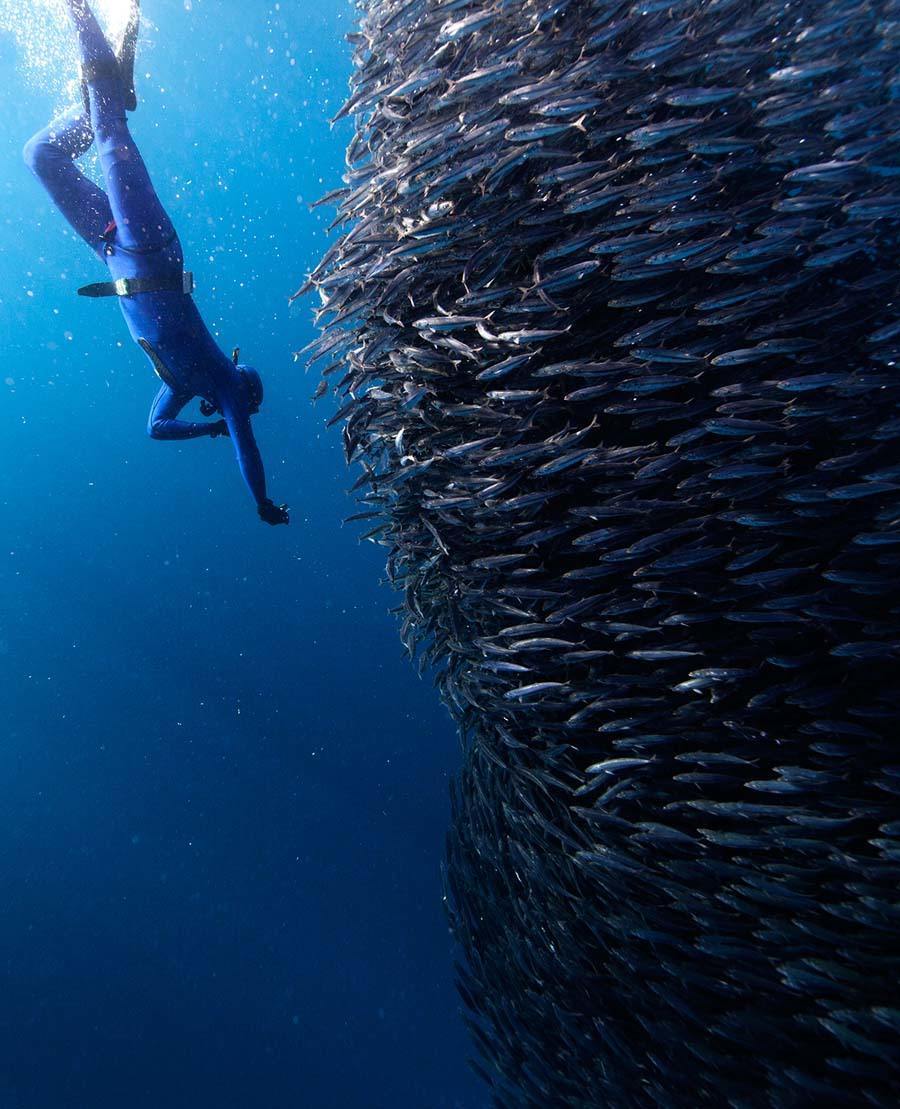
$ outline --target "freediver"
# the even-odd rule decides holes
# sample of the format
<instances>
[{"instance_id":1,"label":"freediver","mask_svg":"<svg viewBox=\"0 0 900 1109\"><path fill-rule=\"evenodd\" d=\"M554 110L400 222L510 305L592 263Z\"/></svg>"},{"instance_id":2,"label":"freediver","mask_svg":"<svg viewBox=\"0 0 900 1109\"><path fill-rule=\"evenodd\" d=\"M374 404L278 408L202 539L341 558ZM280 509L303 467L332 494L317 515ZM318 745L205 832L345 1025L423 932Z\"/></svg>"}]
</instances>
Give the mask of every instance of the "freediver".
<instances>
[{"instance_id":1,"label":"freediver","mask_svg":"<svg viewBox=\"0 0 900 1109\"><path fill-rule=\"evenodd\" d=\"M80 288L79 294L91 297L117 296L131 335L147 355L163 384L152 405L147 433L159 441L231 436L241 473L256 502L260 519L272 526L289 523L289 509L268 499L264 467L250 422L263 402L263 386L256 369L238 364L238 351L230 360L214 341L192 297L193 277L184 270L182 249L176 232L155 191L148 172L129 129L125 113L137 107L133 78L135 51L140 19L140 0L132 0L129 20L120 53L115 53L86 0L64 0L77 37L81 63L83 105L75 106L26 143L23 157L65 218L107 267L112 280ZM107 192L88 179L74 163L96 142ZM219 419L191 423L177 417L193 398L199 398L202 415Z\"/></svg>"}]
</instances>

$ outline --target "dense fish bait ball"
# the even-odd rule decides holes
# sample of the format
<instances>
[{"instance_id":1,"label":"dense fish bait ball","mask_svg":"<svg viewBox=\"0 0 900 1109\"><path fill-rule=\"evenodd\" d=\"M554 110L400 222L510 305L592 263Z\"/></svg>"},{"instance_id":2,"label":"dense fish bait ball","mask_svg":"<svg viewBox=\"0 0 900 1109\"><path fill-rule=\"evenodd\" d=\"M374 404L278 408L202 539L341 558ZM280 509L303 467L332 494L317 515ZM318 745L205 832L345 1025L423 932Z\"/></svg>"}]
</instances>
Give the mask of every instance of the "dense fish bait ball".
<instances>
[{"instance_id":1,"label":"dense fish bait ball","mask_svg":"<svg viewBox=\"0 0 900 1109\"><path fill-rule=\"evenodd\" d=\"M347 186L336 195L342 234L308 282L321 294L323 332L310 351L344 400L337 417L392 579L403 592L404 640L425 664L437 664L439 688L465 736L465 766L455 792L447 878L453 923L468 958L459 980L484 1074L499 1107L894 1106L900 1103L900 728L900 235L900 2L896 0L579 0L368 0L357 35Z\"/></svg>"}]
</instances>

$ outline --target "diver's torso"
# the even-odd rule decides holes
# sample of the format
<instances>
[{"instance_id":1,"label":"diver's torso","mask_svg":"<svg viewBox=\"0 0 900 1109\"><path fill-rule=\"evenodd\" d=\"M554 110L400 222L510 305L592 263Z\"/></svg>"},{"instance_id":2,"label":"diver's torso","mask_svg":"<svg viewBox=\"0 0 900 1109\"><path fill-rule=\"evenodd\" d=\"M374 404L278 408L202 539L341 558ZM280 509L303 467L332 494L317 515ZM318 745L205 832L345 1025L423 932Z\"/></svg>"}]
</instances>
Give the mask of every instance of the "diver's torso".
<instances>
[{"instance_id":1,"label":"diver's torso","mask_svg":"<svg viewBox=\"0 0 900 1109\"><path fill-rule=\"evenodd\" d=\"M192 297L177 290L138 294L118 299L133 340L150 345L165 368L164 380L176 393L203 396L214 401L218 392L230 382L233 367L210 333ZM183 258L180 244L176 236L167 246L153 251L135 252L112 244L105 260L112 278L152 278L179 279L183 271Z\"/></svg>"}]
</instances>

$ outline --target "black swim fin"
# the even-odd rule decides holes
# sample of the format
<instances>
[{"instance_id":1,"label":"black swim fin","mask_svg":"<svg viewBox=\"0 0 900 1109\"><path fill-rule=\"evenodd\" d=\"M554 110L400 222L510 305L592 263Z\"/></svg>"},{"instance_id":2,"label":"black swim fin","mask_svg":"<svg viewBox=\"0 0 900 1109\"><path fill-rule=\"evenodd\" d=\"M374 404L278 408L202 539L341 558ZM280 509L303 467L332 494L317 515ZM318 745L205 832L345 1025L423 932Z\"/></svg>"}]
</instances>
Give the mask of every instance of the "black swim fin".
<instances>
[{"instance_id":1,"label":"black swim fin","mask_svg":"<svg viewBox=\"0 0 900 1109\"><path fill-rule=\"evenodd\" d=\"M134 81L134 70L137 42L139 34L141 17L140 0L132 0L131 10L120 50L117 56L116 73L121 79L126 111L133 112L138 107ZM82 68L82 77L81 88L85 114L90 119L89 81L95 75L111 76L110 69L112 64L95 63L88 73L86 66Z\"/></svg>"},{"instance_id":2,"label":"black swim fin","mask_svg":"<svg viewBox=\"0 0 900 1109\"><path fill-rule=\"evenodd\" d=\"M126 110L133 113L137 107L137 99L134 80L134 70L137 42L140 29L141 15L140 0L132 0L131 10L118 57L123 84Z\"/></svg>"}]
</instances>

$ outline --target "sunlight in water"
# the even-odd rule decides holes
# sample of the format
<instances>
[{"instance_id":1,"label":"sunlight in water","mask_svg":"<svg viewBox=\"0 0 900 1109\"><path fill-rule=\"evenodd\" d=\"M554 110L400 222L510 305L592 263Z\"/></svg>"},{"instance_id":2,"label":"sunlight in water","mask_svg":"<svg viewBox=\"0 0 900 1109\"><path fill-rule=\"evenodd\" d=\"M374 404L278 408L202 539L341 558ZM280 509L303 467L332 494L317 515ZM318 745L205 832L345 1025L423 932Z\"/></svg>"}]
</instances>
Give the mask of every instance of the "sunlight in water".
<instances>
[{"instance_id":1,"label":"sunlight in water","mask_svg":"<svg viewBox=\"0 0 900 1109\"><path fill-rule=\"evenodd\" d=\"M10 33L17 43L21 66L28 80L52 93L60 102L75 95L77 65L74 39L63 0L0 0L0 33ZM92 7L116 47L121 42L131 6L130 0L94 0Z\"/></svg>"}]
</instances>

